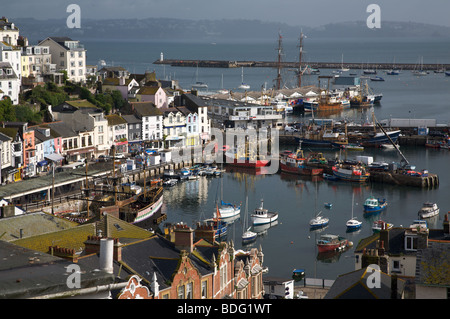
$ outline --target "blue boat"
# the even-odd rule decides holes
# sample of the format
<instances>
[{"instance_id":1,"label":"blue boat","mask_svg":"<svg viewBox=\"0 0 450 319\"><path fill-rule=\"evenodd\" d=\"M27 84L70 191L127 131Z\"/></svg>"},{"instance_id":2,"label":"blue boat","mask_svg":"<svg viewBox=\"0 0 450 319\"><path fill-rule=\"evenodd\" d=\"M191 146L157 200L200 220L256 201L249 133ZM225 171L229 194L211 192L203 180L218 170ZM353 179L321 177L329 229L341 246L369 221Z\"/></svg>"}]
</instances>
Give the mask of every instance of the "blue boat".
<instances>
[{"instance_id":1,"label":"blue boat","mask_svg":"<svg viewBox=\"0 0 450 319\"><path fill-rule=\"evenodd\" d=\"M380 212L386 208L387 207L387 203L386 199L374 198L376 197L370 196L364 203L364 212L367 213L375 213Z\"/></svg>"},{"instance_id":2,"label":"blue boat","mask_svg":"<svg viewBox=\"0 0 450 319\"><path fill-rule=\"evenodd\" d=\"M325 208L332 208L332 203L326 203L324 204Z\"/></svg>"}]
</instances>

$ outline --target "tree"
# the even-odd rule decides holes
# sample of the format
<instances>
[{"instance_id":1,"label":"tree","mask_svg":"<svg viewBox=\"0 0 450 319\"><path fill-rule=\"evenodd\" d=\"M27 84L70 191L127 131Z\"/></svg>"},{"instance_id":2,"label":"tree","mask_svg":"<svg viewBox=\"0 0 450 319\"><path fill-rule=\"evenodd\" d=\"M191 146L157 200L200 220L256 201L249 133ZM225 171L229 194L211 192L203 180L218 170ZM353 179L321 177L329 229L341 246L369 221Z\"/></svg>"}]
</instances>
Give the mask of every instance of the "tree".
<instances>
[{"instance_id":1,"label":"tree","mask_svg":"<svg viewBox=\"0 0 450 319\"><path fill-rule=\"evenodd\" d=\"M16 121L15 109L10 98L6 98L0 101L0 121Z\"/></svg>"}]
</instances>

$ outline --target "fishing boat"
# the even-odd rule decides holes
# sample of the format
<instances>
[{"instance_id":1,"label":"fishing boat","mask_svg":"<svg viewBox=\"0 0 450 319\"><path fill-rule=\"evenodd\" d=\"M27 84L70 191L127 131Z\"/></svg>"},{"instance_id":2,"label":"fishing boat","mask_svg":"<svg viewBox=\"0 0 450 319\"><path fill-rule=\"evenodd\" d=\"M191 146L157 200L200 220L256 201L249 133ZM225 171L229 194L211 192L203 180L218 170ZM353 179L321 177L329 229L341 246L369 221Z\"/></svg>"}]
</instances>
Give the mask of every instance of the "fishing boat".
<instances>
[{"instance_id":1,"label":"fishing boat","mask_svg":"<svg viewBox=\"0 0 450 319\"><path fill-rule=\"evenodd\" d=\"M163 184L165 186L170 187L174 186L178 183L178 179L168 179L164 181Z\"/></svg>"},{"instance_id":2,"label":"fishing boat","mask_svg":"<svg viewBox=\"0 0 450 319\"><path fill-rule=\"evenodd\" d=\"M253 242L257 237L257 233L250 230L251 228L248 224L248 199L246 196L246 206L244 223L243 228L242 241L245 245L246 244Z\"/></svg>"},{"instance_id":3,"label":"fishing boat","mask_svg":"<svg viewBox=\"0 0 450 319\"><path fill-rule=\"evenodd\" d=\"M393 226L393 224L385 222L386 221L379 220L377 220L373 222L372 227L372 231L376 233L381 231L383 228L387 230L392 228Z\"/></svg>"},{"instance_id":4,"label":"fishing boat","mask_svg":"<svg viewBox=\"0 0 450 319\"><path fill-rule=\"evenodd\" d=\"M386 131L386 135L384 132L378 132L370 134L363 136L360 140L360 144L366 147L378 147L381 145L386 144L390 144L392 139L392 142L396 143L401 132L401 130L392 130L390 131Z\"/></svg>"},{"instance_id":5,"label":"fishing boat","mask_svg":"<svg viewBox=\"0 0 450 319\"><path fill-rule=\"evenodd\" d=\"M313 168L306 165L306 159L303 154L303 150L299 147L295 153L289 152L284 152L280 154L281 158L280 159L280 168L282 172L297 174L301 175L314 176L319 175L323 173L323 169L319 168Z\"/></svg>"},{"instance_id":6,"label":"fishing boat","mask_svg":"<svg viewBox=\"0 0 450 319\"><path fill-rule=\"evenodd\" d=\"M400 73L400 71L395 69L390 69L392 70L389 70L385 73L388 75L399 75Z\"/></svg>"},{"instance_id":7,"label":"fishing boat","mask_svg":"<svg viewBox=\"0 0 450 319\"><path fill-rule=\"evenodd\" d=\"M419 209L418 215L420 219L430 218L435 216L439 214L439 209L436 203L429 202L425 202L420 210Z\"/></svg>"},{"instance_id":8,"label":"fishing boat","mask_svg":"<svg viewBox=\"0 0 450 319\"><path fill-rule=\"evenodd\" d=\"M334 175L325 173L323 173L323 178L327 180L334 181L336 181L340 179Z\"/></svg>"},{"instance_id":9,"label":"fishing boat","mask_svg":"<svg viewBox=\"0 0 450 319\"><path fill-rule=\"evenodd\" d=\"M327 208L331 209L332 207L332 203L324 203L325 208Z\"/></svg>"},{"instance_id":10,"label":"fishing boat","mask_svg":"<svg viewBox=\"0 0 450 319\"><path fill-rule=\"evenodd\" d=\"M144 186L144 191L137 195L121 200L116 201L116 204L119 208L119 218L132 224L141 222L151 217L161 208L163 201L163 183L160 179L151 181L150 187Z\"/></svg>"},{"instance_id":11,"label":"fishing boat","mask_svg":"<svg viewBox=\"0 0 450 319\"><path fill-rule=\"evenodd\" d=\"M341 236L337 235L327 234L323 234L325 235L321 235L317 242L318 251L319 253L331 251L337 251L342 250L348 247L349 245L349 241L345 238Z\"/></svg>"},{"instance_id":12,"label":"fishing boat","mask_svg":"<svg viewBox=\"0 0 450 319\"><path fill-rule=\"evenodd\" d=\"M445 71L445 75L448 76L450 76L450 71Z\"/></svg>"},{"instance_id":13,"label":"fishing boat","mask_svg":"<svg viewBox=\"0 0 450 319\"><path fill-rule=\"evenodd\" d=\"M376 74L377 74L377 71L374 69L365 69L364 71L363 69L363 74L369 75Z\"/></svg>"},{"instance_id":14,"label":"fishing boat","mask_svg":"<svg viewBox=\"0 0 450 319\"><path fill-rule=\"evenodd\" d=\"M367 213L375 213L380 212L386 208L388 204L386 200L387 199L376 198L372 196L370 196L370 197L366 199L363 205L364 212Z\"/></svg>"},{"instance_id":15,"label":"fishing boat","mask_svg":"<svg viewBox=\"0 0 450 319\"><path fill-rule=\"evenodd\" d=\"M259 225L268 224L272 223L278 219L278 213L276 212L271 212L264 208L263 205L263 199L261 199L261 203L259 207L255 209L253 213L251 215L252 224L255 225Z\"/></svg>"},{"instance_id":16,"label":"fishing boat","mask_svg":"<svg viewBox=\"0 0 450 319\"><path fill-rule=\"evenodd\" d=\"M329 223L329 218L321 216L321 210L314 218L310 220L309 225L310 225L310 229L315 229L322 228L328 225Z\"/></svg>"},{"instance_id":17,"label":"fishing boat","mask_svg":"<svg viewBox=\"0 0 450 319\"><path fill-rule=\"evenodd\" d=\"M352 212L351 219L346 222L347 232L354 231L355 231L361 228L362 224L362 222L357 220L357 218L353 215L354 205L354 193L352 193Z\"/></svg>"},{"instance_id":18,"label":"fishing boat","mask_svg":"<svg viewBox=\"0 0 450 319\"><path fill-rule=\"evenodd\" d=\"M225 163L229 164L229 165L247 168L259 168L267 166L271 160L265 158L265 156L256 154L256 151L251 151L246 144L246 147L242 148L237 148L237 147L233 150L230 149L225 152Z\"/></svg>"},{"instance_id":19,"label":"fishing boat","mask_svg":"<svg viewBox=\"0 0 450 319\"><path fill-rule=\"evenodd\" d=\"M303 269L294 269L293 272L292 277L295 281L299 281L303 279L305 275L305 270Z\"/></svg>"},{"instance_id":20,"label":"fishing boat","mask_svg":"<svg viewBox=\"0 0 450 319\"><path fill-rule=\"evenodd\" d=\"M341 180L355 182L364 182L368 180L370 173L362 165L358 163L357 164L353 164L342 162L344 163L339 163L335 164L332 168L333 174L336 177Z\"/></svg>"}]
</instances>

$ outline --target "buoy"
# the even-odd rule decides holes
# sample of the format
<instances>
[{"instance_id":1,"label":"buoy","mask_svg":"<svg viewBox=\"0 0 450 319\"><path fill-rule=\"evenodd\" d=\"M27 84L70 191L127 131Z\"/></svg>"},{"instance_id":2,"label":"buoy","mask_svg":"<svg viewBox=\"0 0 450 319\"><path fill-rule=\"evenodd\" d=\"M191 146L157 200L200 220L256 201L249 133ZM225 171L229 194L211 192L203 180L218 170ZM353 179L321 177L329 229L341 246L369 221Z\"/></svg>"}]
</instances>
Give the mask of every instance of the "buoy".
<instances>
[{"instance_id":1,"label":"buoy","mask_svg":"<svg viewBox=\"0 0 450 319\"><path fill-rule=\"evenodd\" d=\"M293 244L293 241L291 241L291 244Z\"/></svg>"}]
</instances>

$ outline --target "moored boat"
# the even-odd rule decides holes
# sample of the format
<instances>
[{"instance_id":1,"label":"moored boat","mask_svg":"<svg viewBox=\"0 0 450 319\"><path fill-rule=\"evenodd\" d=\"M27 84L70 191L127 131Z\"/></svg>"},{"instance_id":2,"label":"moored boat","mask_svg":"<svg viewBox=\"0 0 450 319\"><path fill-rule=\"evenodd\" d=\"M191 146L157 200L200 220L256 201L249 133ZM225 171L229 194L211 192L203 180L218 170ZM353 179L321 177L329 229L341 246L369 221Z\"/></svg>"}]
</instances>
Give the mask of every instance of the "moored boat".
<instances>
[{"instance_id":1,"label":"moored boat","mask_svg":"<svg viewBox=\"0 0 450 319\"><path fill-rule=\"evenodd\" d=\"M357 182L364 182L368 180L370 173L362 165L358 164L338 163L332 167L333 175L337 177L338 179L346 181Z\"/></svg>"},{"instance_id":2,"label":"moored boat","mask_svg":"<svg viewBox=\"0 0 450 319\"><path fill-rule=\"evenodd\" d=\"M388 205L386 199L376 198L372 196L370 196L370 197L366 199L363 205L365 214L366 213L374 213L379 212L385 209Z\"/></svg>"},{"instance_id":3,"label":"moored boat","mask_svg":"<svg viewBox=\"0 0 450 319\"><path fill-rule=\"evenodd\" d=\"M420 219L430 218L435 216L439 214L439 209L436 203L429 202L425 202L420 210L419 209L418 215Z\"/></svg>"},{"instance_id":4,"label":"moored boat","mask_svg":"<svg viewBox=\"0 0 450 319\"><path fill-rule=\"evenodd\" d=\"M281 158L280 159L280 168L282 172L292 173L295 174L312 176L319 175L323 173L323 169L310 167L306 165L306 159L303 154L303 152L299 146L296 153L288 152L284 152L280 154Z\"/></svg>"},{"instance_id":5,"label":"moored boat","mask_svg":"<svg viewBox=\"0 0 450 319\"><path fill-rule=\"evenodd\" d=\"M361 228L362 224L362 222L357 220L357 218L353 215L354 201L354 192L352 195L352 214L351 219L346 222L347 232L354 231L355 231Z\"/></svg>"},{"instance_id":6,"label":"moored boat","mask_svg":"<svg viewBox=\"0 0 450 319\"><path fill-rule=\"evenodd\" d=\"M387 229L391 229L393 226L393 224L381 220L377 220L373 222L372 227L372 231L376 233L376 232L380 232L383 228L384 226L386 230Z\"/></svg>"},{"instance_id":7,"label":"moored boat","mask_svg":"<svg viewBox=\"0 0 450 319\"><path fill-rule=\"evenodd\" d=\"M278 213L276 212L271 212L264 208L263 205L263 199L261 199L261 205L257 208L254 211L251 215L251 220L253 225L256 225L269 224L277 220L278 218Z\"/></svg>"},{"instance_id":8,"label":"moored boat","mask_svg":"<svg viewBox=\"0 0 450 319\"><path fill-rule=\"evenodd\" d=\"M240 214L241 206L239 205L228 203L223 202L225 201L221 201L221 204L219 208L218 208L221 218L228 218L236 216ZM214 217L216 217L216 213L214 213Z\"/></svg>"},{"instance_id":9,"label":"moored boat","mask_svg":"<svg viewBox=\"0 0 450 319\"><path fill-rule=\"evenodd\" d=\"M323 234L317 241L317 245L319 253L323 252L332 251L336 251L344 249L349 246L349 241L345 238L341 236L337 235L327 234Z\"/></svg>"},{"instance_id":10,"label":"moored boat","mask_svg":"<svg viewBox=\"0 0 450 319\"><path fill-rule=\"evenodd\" d=\"M309 223L310 227L310 229L315 229L322 228L328 225L329 223L329 218L321 216L321 212L319 212L316 216L315 218L311 219Z\"/></svg>"}]
</instances>

